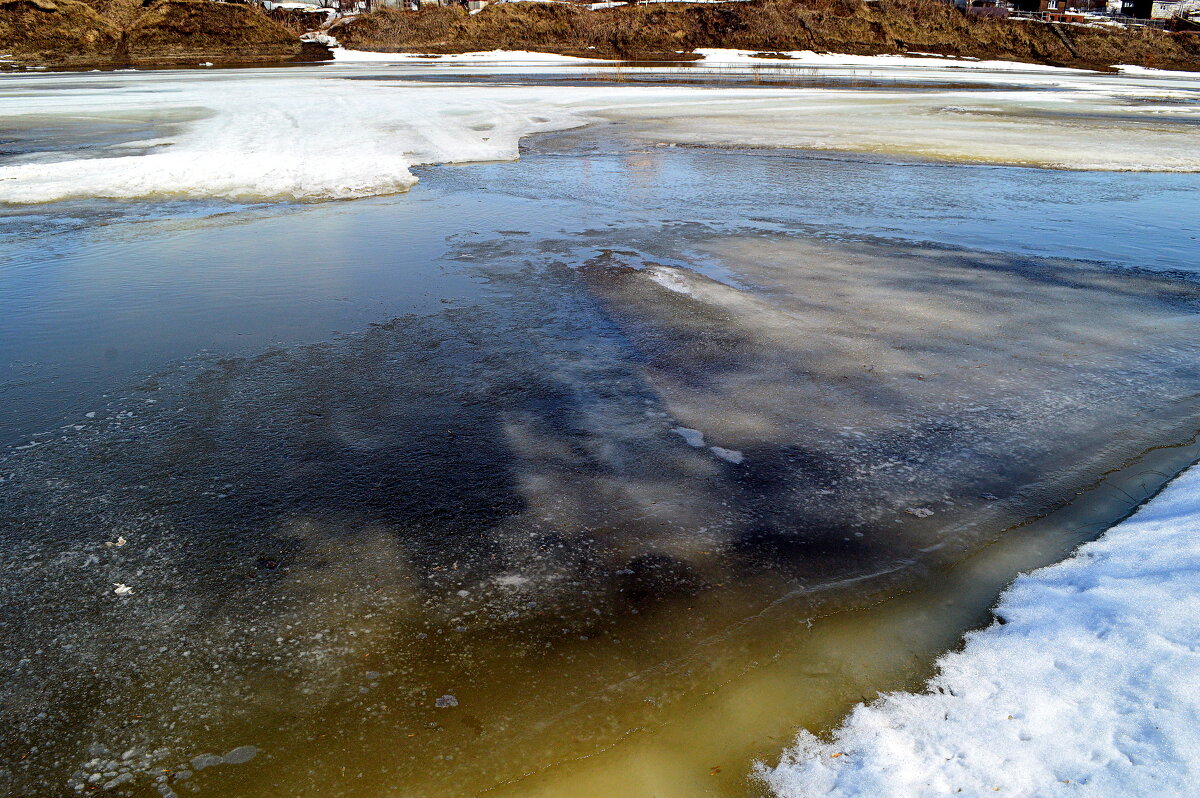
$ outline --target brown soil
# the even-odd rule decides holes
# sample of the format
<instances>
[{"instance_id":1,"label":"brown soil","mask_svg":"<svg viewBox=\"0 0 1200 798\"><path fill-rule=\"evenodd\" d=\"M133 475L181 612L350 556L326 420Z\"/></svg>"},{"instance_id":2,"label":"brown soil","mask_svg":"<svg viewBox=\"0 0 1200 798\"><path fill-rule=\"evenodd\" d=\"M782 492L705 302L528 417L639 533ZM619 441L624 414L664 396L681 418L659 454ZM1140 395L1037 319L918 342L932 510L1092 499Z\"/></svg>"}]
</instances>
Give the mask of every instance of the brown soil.
<instances>
[{"instance_id":1,"label":"brown soil","mask_svg":"<svg viewBox=\"0 0 1200 798\"><path fill-rule=\"evenodd\" d=\"M215 57L225 60L283 60L298 55L300 46L297 36L265 15L255 7L209 2L205 0L160 0L149 7L128 31L127 42L129 59L134 62L166 59L176 61L211 60Z\"/></svg>"},{"instance_id":2,"label":"brown soil","mask_svg":"<svg viewBox=\"0 0 1200 798\"><path fill-rule=\"evenodd\" d=\"M594 11L563 4L495 4L472 16L457 8L434 8L416 13L384 9L335 26L332 32L344 46L361 49L442 53L497 49L514 49L633 59L676 59L696 48L724 47L764 51L809 50L868 55L911 51L1101 69L1120 63L1184 70L1200 70L1200 37L1146 29L1135 31L967 16L950 5L929 0L882 0L870 4L855 0L758 0L726 5L633 5Z\"/></svg>"},{"instance_id":3,"label":"brown soil","mask_svg":"<svg viewBox=\"0 0 1200 798\"><path fill-rule=\"evenodd\" d=\"M69 43L73 55L80 60L100 60L106 58L120 46L121 34L119 28L96 12L93 8L75 0L0 0L0 53L6 53L19 60L41 63L55 58L64 48L64 43Z\"/></svg>"},{"instance_id":4,"label":"brown soil","mask_svg":"<svg viewBox=\"0 0 1200 798\"><path fill-rule=\"evenodd\" d=\"M271 19L257 7L195 0L154 0L145 4L140 0L0 0L0 53L8 53L17 65L63 67L142 65L195 65L201 63L255 63L321 59L322 54L305 47L293 32Z\"/></svg>"}]
</instances>

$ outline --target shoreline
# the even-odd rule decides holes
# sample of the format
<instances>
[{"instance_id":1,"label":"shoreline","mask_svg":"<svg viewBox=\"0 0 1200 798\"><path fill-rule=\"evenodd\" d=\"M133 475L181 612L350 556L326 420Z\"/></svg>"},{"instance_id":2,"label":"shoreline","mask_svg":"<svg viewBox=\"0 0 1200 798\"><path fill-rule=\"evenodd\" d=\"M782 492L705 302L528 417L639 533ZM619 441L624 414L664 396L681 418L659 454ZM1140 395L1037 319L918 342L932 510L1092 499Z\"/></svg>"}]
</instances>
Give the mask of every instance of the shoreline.
<instances>
[{"instance_id":1,"label":"shoreline","mask_svg":"<svg viewBox=\"0 0 1200 798\"><path fill-rule=\"evenodd\" d=\"M320 35L301 35L253 7L196 0L158 0L135 10L74 0L0 0L0 72L32 69L151 68L319 63L333 57L323 40L330 34L348 50L411 55L461 54L503 50L607 60L666 62L704 60L706 51L719 49L768 58L799 52L844 53L853 57L908 57L918 55L1101 70L1120 63L1143 68L1200 71L1200 37L1145 28L971 17L946 4L916 0L843 1L753 0L738 4L686 3L626 5L592 11L566 4L510 3L492 5L470 15L458 7L438 7L412 13L386 8L336 21Z\"/></svg>"},{"instance_id":2,"label":"shoreline","mask_svg":"<svg viewBox=\"0 0 1200 798\"><path fill-rule=\"evenodd\" d=\"M1129 513L1065 559L1018 576L992 609L993 623L966 634L964 644L937 658L937 672L920 691L887 693L872 702L860 703L827 738L803 730L775 768L758 762L756 776L783 798L836 795L919 796L929 791L1057 795L1082 787L1099 796L1144 794L1181 795L1195 782L1197 764L1186 756L1198 743L1193 720L1200 708L1190 687L1200 673L1190 622L1200 601L1200 548L1193 533L1200 522L1200 462L1195 461L1159 487Z\"/></svg>"},{"instance_id":3,"label":"shoreline","mask_svg":"<svg viewBox=\"0 0 1200 798\"><path fill-rule=\"evenodd\" d=\"M688 60L714 48L745 51L765 55L804 51L865 56L921 54L1102 70L1116 63L1192 71L1200 69L1200 37L1140 28L1134 31L1104 25L1064 24L967 16L948 4L915 0L842 1L753 0L729 5L665 4L635 5L585 12L564 4L510 3L489 6L473 16L446 7L410 15L387 8L332 25L327 32L348 49L387 52L463 53L498 49L536 51L566 55L650 61Z\"/></svg>"},{"instance_id":4,"label":"shoreline","mask_svg":"<svg viewBox=\"0 0 1200 798\"><path fill-rule=\"evenodd\" d=\"M924 584L891 591L863 604L822 608L807 604L801 595L779 600L745 623L774 630L771 639L791 642L762 650L762 656L734 679L696 695L693 705L581 758L559 763L492 786L499 796L546 797L583 792L601 782L614 794L634 794L640 783L643 751L688 750L691 768L677 766L663 798L685 798L700 791L721 798L745 796L747 779L773 789L778 798L822 798L827 792L790 789L789 756L818 768L844 758L829 755L846 749L831 743L816 751L789 746L778 769L763 764L781 760L781 741L795 738L797 725L825 738L873 696L918 694L943 660L995 623L995 609L1025 572L1055 569L1151 504L1185 474L1199 475L1200 432L1188 442L1152 448L1117 469L1104 473L1075 500L974 549L960 560L932 568ZM1146 472L1160 475L1162 482L1148 487L1149 494L1132 501L1125 496ZM864 795L910 796L873 784L870 790L829 793L847 798ZM845 648L867 642L869 666ZM930 606L939 608L941 623L931 623L925 613ZM763 645L762 635L747 634L748 646ZM747 695L767 695L768 699L750 705ZM717 774L704 773L714 763L722 763ZM809 732L801 731L800 738L810 744ZM912 648L924 650L913 659Z\"/></svg>"}]
</instances>

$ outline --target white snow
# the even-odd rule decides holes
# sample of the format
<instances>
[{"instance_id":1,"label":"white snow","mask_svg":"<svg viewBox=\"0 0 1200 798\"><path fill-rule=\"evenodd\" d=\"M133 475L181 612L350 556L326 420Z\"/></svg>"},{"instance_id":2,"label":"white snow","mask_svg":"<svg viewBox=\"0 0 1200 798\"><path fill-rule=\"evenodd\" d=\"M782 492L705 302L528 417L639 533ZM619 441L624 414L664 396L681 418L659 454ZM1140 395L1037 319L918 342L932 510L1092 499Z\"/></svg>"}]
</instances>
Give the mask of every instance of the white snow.
<instances>
[{"instance_id":1,"label":"white snow","mask_svg":"<svg viewBox=\"0 0 1200 798\"><path fill-rule=\"evenodd\" d=\"M523 82L435 84L403 80L418 71L476 69L482 74L561 72L564 57L517 53L482 53L392 64L342 63L307 70L171 71L131 74L15 75L0 81L0 127L35 123L47 126L188 115L192 120L155 130L113 152L64 144L63 150L16 156L0 166L0 203L36 203L83 197L322 201L404 192L416 182L411 166L517 159L522 136L612 121L645 144L799 148L945 160L1060 168L1153 171L1200 171L1195 131L1200 118L1200 76L1127 75L1052 71L1015 73L983 68L957 69L874 66L871 73L898 80L931 75L929 88L780 87L645 85L600 82L588 85L549 85ZM517 68L511 58L544 58ZM580 61L571 70L606 69ZM952 70L953 88L937 84ZM1063 135L1065 113L1071 135Z\"/></svg>"},{"instance_id":2,"label":"white snow","mask_svg":"<svg viewBox=\"0 0 1200 798\"><path fill-rule=\"evenodd\" d=\"M1114 68L1125 74L1153 77L1175 77L1193 80L1197 79L1197 73L1181 71L1165 70L1134 65L1117 64Z\"/></svg>"},{"instance_id":3,"label":"white snow","mask_svg":"<svg viewBox=\"0 0 1200 798\"><path fill-rule=\"evenodd\" d=\"M1019 577L1001 599L995 613L1006 622L968 635L963 651L945 655L925 694L891 694L868 706L859 705L828 742L804 731L777 767L759 773L780 798L823 796L901 798L949 795L978 796L1079 796L1113 798L1193 796L1200 784L1200 500L1200 468L1192 468L1145 507L1064 562Z\"/></svg>"},{"instance_id":4,"label":"white snow","mask_svg":"<svg viewBox=\"0 0 1200 798\"><path fill-rule=\"evenodd\" d=\"M602 59L592 59L541 52L500 50L447 54L393 53L353 50L335 46L332 50L335 62L376 62L399 63L416 61L425 62L481 64L495 63L512 64L571 64L590 63Z\"/></svg>"},{"instance_id":5,"label":"white snow","mask_svg":"<svg viewBox=\"0 0 1200 798\"><path fill-rule=\"evenodd\" d=\"M826 66L896 67L974 69L972 70L1056 73L1068 74L1089 72L1085 70L1019 62L995 60L982 60L922 53L913 53L906 55L881 54L869 56L809 51L791 51L772 53L776 58L765 58L758 55L762 51L729 49L698 49L694 51L702 56L706 64L752 64L763 65L778 64Z\"/></svg>"},{"instance_id":6,"label":"white snow","mask_svg":"<svg viewBox=\"0 0 1200 798\"><path fill-rule=\"evenodd\" d=\"M665 288L673 292L688 295L692 295L692 291L681 277L679 271L662 267L652 267L646 270L646 274L652 281Z\"/></svg>"}]
</instances>

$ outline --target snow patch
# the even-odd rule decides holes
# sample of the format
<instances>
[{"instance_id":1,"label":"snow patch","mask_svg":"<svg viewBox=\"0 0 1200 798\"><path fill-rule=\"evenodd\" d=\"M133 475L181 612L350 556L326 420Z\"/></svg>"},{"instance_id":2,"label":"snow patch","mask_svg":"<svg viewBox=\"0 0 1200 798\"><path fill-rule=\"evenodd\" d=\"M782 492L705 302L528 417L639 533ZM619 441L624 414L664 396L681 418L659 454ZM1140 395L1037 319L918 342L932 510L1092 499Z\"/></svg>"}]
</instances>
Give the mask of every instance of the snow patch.
<instances>
[{"instance_id":1,"label":"snow patch","mask_svg":"<svg viewBox=\"0 0 1200 798\"><path fill-rule=\"evenodd\" d=\"M701 55L706 64L754 64L766 66L774 64L829 66L839 66L943 68L1040 73L1081 74L1091 72L1086 70L1028 63L996 60L982 60L922 53L914 53L906 55L883 54L879 55L856 55L833 53L820 53L813 51L792 51L773 53L765 57L760 51L729 49L698 49L694 52Z\"/></svg>"},{"instance_id":2,"label":"snow patch","mask_svg":"<svg viewBox=\"0 0 1200 798\"><path fill-rule=\"evenodd\" d=\"M530 51L517 51L499 50L449 54L393 53L353 50L340 47L334 47L332 51L335 62L384 62L389 63L422 62L483 64L488 63L523 64L589 63L608 59L594 59Z\"/></svg>"},{"instance_id":3,"label":"snow patch","mask_svg":"<svg viewBox=\"0 0 1200 798\"><path fill-rule=\"evenodd\" d=\"M665 288L673 292L691 296L693 292L680 276L677 271L661 267L653 267L646 270L646 274L652 281Z\"/></svg>"},{"instance_id":4,"label":"snow patch","mask_svg":"<svg viewBox=\"0 0 1200 798\"><path fill-rule=\"evenodd\" d=\"M670 144L852 151L958 161L1064 168L1146 171L1200 171L1194 132L1198 79L1057 71L1045 74L996 72L996 65L978 61L954 72L900 66L887 75L1016 87L1001 92L939 86L902 92L861 88L712 87L649 85L428 85L404 81L419 55L373 54L381 59L410 61L390 66L339 64L307 70L207 71L81 75L62 85L60 76L10 76L0 87L0 126L36 117L49 125L148 114L189 119L114 148L63 146L63 150L21 154L0 165L0 203L28 204L78 198L138 199L143 198L225 199L239 201L344 199L402 192L414 185L413 166L517 159L521 137L606 121L625 125L633 136ZM504 60L537 58L547 62L516 67L522 74L554 69L566 56L492 51L437 59L491 75L505 72ZM1047 109L1069 108L1074 113L1071 137L1056 136L1058 122L1045 120ZM688 287L677 271L653 271L651 278L673 291ZM1129 118L1153 121L1131 133ZM44 80L56 80L55 91L44 91ZM899 63L882 56L870 63ZM835 57L811 54L819 63Z\"/></svg>"},{"instance_id":5,"label":"snow patch","mask_svg":"<svg viewBox=\"0 0 1200 798\"><path fill-rule=\"evenodd\" d=\"M944 655L926 694L895 693L856 708L828 742L804 731L776 768L761 768L759 774L780 797L839 796L902 798L936 795L1087 796L1091 798L1193 795L1200 778L1200 626L1200 468L1192 468L1137 513L1064 562L1018 577L994 611L1003 622L967 635L964 651Z\"/></svg>"}]
</instances>

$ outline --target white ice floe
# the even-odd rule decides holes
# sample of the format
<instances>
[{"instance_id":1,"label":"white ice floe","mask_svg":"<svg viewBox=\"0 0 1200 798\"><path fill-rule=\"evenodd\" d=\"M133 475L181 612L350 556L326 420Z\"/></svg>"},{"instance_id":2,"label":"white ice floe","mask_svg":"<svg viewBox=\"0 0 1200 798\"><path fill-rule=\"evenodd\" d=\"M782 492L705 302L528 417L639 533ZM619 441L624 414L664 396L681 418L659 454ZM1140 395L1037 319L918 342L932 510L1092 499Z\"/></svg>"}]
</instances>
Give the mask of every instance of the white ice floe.
<instances>
[{"instance_id":1,"label":"white ice floe","mask_svg":"<svg viewBox=\"0 0 1200 798\"><path fill-rule=\"evenodd\" d=\"M123 596L132 594L133 590L131 587L122 583L114 583L114 593Z\"/></svg>"},{"instance_id":2,"label":"white ice floe","mask_svg":"<svg viewBox=\"0 0 1200 798\"><path fill-rule=\"evenodd\" d=\"M62 138L62 149L16 154L0 165L0 203L23 204L78 198L140 199L317 200L357 198L405 191L414 184L413 166L516 159L523 136L612 122L645 144L815 149L953 161L1061 168L1148 171L1200 171L1200 149L1195 146L1196 123L1200 123L1200 78L1070 72L1011 73L982 68L940 72L901 65L871 68L889 78L931 76L928 88L772 87L607 83L568 85L513 81L486 84L413 82L404 78L435 69L476 70L482 75L509 74L499 61L529 54L462 54L451 68L421 63L331 65L310 70L193 70L150 73L8 76L0 85L0 127L79 128L80 123L125 125L132 119L156 119L137 140L112 147L76 145L74 136ZM562 65L520 66L519 73L562 70ZM675 291L680 285L658 273L654 279ZM1072 135L1062 135L1064 117Z\"/></svg>"},{"instance_id":3,"label":"white ice floe","mask_svg":"<svg viewBox=\"0 0 1200 798\"><path fill-rule=\"evenodd\" d=\"M703 432L695 429L682 427L672 428L672 432L682 437L687 444L696 448L703 448L705 445Z\"/></svg>"},{"instance_id":4,"label":"white ice floe","mask_svg":"<svg viewBox=\"0 0 1200 798\"><path fill-rule=\"evenodd\" d=\"M1085 70L1019 62L996 60L982 60L925 53L866 55L857 55L808 51L793 51L765 53L753 50L721 49L699 49L694 52L701 55L706 64L748 64L767 65L781 62L794 65L884 67L914 67L919 69L944 68L998 71L1058 73L1064 74L1089 72Z\"/></svg>"},{"instance_id":5,"label":"white ice floe","mask_svg":"<svg viewBox=\"0 0 1200 798\"><path fill-rule=\"evenodd\" d=\"M744 454L740 451L717 446L711 446L710 451L719 458L733 464L741 464L744 460Z\"/></svg>"},{"instance_id":6,"label":"white ice floe","mask_svg":"<svg viewBox=\"0 0 1200 798\"><path fill-rule=\"evenodd\" d=\"M853 796L864 798L914 798L928 796L1085 796L1089 798L1192 797L1200 783L1200 532L1200 468L1192 468L1136 514L1064 562L1018 577L994 611L1003 622L967 636L964 650L943 656L925 694L889 694L870 706L859 705L828 742L804 732L779 765L760 774L780 797Z\"/></svg>"}]
</instances>

